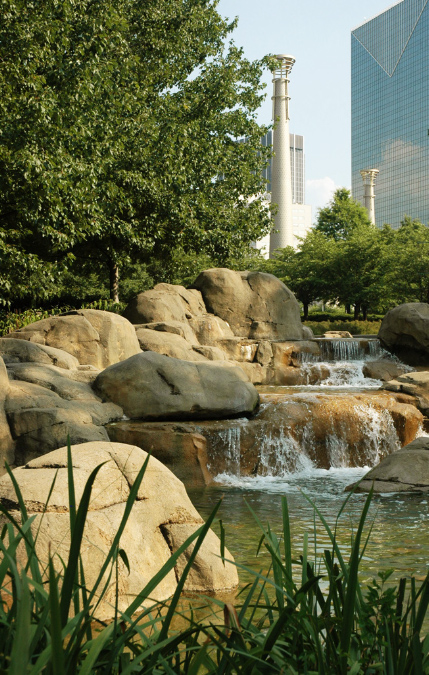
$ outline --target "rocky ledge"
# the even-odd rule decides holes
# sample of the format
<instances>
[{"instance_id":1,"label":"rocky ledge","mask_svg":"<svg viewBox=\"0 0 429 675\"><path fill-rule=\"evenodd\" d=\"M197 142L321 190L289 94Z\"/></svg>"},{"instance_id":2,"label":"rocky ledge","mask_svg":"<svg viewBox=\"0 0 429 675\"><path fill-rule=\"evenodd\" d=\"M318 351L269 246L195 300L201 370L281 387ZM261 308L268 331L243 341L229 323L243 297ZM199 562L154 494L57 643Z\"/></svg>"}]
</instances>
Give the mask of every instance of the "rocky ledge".
<instances>
[{"instance_id":1,"label":"rocky ledge","mask_svg":"<svg viewBox=\"0 0 429 675\"><path fill-rule=\"evenodd\" d=\"M373 488L374 492L379 493L405 492L412 493L425 493L429 491L429 437L420 437L386 457L375 467L368 472L360 482L352 484L345 489L349 491L353 489L358 492L368 492Z\"/></svg>"}]
</instances>

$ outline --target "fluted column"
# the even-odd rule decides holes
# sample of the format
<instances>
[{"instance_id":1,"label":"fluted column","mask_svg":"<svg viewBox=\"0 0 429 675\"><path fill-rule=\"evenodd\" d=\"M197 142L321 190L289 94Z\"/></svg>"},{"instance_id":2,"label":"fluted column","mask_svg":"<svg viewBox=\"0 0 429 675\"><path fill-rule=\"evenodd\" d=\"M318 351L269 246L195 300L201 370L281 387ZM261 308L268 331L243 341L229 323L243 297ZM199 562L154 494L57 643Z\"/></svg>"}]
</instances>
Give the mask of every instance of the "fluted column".
<instances>
[{"instance_id":1,"label":"fluted column","mask_svg":"<svg viewBox=\"0 0 429 675\"><path fill-rule=\"evenodd\" d=\"M274 227L276 231L271 233L270 240L270 258L275 249L293 245L292 200L291 162L290 151L289 112L289 97L288 93L289 75L295 61L294 57L287 55L277 55L278 66L273 75L273 118L276 124L273 134L273 151L271 189L271 202L277 204L277 212L274 216Z\"/></svg>"},{"instance_id":2,"label":"fluted column","mask_svg":"<svg viewBox=\"0 0 429 675\"><path fill-rule=\"evenodd\" d=\"M369 169L367 170L361 170L360 172L363 180L364 188L364 206L368 213L369 220L375 225L375 195L374 190L376 178L380 170L374 169Z\"/></svg>"}]
</instances>

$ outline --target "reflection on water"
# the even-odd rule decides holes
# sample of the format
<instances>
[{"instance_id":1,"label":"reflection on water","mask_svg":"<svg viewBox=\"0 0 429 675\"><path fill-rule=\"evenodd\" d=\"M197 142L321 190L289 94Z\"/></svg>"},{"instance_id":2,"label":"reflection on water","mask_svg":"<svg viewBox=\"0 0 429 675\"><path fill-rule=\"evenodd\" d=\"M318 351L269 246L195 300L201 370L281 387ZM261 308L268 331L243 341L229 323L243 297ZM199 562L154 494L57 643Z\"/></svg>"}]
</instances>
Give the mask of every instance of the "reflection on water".
<instances>
[{"instance_id":1,"label":"reflection on water","mask_svg":"<svg viewBox=\"0 0 429 675\"><path fill-rule=\"evenodd\" d=\"M280 534L282 530L281 513L281 496L287 496L290 515L294 553L299 556L305 532L309 534L309 542L314 555L314 523L316 518L317 529L316 546L319 553L330 546L329 539L313 508L305 498L303 492L315 502L331 528L335 527L336 517L345 499L344 488L364 475L366 468L351 468L323 470L307 467L303 471L285 477L263 476L242 478L224 475L218 477L219 484L203 488L187 488L191 499L203 517L207 516L221 497L222 501L218 517L223 520L227 535L226 543L237 562L256 570L266 566L269 560L268 554L256 558L255 554L261 534L248 507L252 509L265 526L269 522L273 530ZM367 520L366 533L373 526L372 531L362 564L361 581L369 581L381 570L394 568L393 580L413 575L422 580L429 568L429 513L427 496L398 494L374 496ZM352 495L341 517L337 531L343 555L350 551L350 535L357 526L366 495ZM250 580L251 574L239 571L242 584Z\"/></svg>"}]
</instances>

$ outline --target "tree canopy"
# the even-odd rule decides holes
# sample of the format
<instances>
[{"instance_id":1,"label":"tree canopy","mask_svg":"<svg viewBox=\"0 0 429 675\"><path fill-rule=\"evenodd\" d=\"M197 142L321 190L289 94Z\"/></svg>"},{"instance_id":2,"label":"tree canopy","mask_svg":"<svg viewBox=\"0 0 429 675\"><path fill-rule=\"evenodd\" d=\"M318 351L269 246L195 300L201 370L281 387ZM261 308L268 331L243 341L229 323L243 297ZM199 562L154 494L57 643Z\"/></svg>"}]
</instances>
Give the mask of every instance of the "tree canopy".
<instances>
[{"instance_id":1,"label":"tree canopy","mask_svg":"<svg viewBox=\"0 0 429 675\"><path fill-rule=\"evenodd\" d=\"M260 79L269 58L250 63L228 37L234 26L220 17L214 0L108 0L0 0L0 263L0 290L3 303L11 299L11 279L19 259L23 295L33 283L35 275L58 275L66 265L87 274L105 267L110 273L111 294L116 294L119 269L134 262L168 261L174 249L202 252L221 264L238 255L270 228L269 214L260 200L248 199L261 191L261 172L270 151L259 144L265 129L254 121L263 94ZM49 293L49 279L37 287L40 295Z\"/></svg>"}]
</instances>

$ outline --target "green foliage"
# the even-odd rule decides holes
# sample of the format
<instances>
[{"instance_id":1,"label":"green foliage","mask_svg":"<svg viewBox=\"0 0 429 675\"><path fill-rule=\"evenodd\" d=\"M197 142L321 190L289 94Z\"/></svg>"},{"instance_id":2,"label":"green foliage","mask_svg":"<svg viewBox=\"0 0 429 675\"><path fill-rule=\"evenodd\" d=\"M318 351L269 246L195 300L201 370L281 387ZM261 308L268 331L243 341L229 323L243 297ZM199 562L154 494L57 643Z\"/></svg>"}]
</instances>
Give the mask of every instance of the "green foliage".
<instances>
[{"instance_id":1,"label":"green foliage","mask_svg":"<svg viewBox=\"0 0 429 675\"><path fill-rule=\"evenodd\" d=\"M381 324L381 320L362 321L349 319L345 321L337 320L320 321L318 320L308 320L303 322L304 325L310 327L315 336L320 336L329 331L347 331L355 335L371 335L378 334Z\"/></svg>"},{"instance_id":2,"label":"green foliage","mask_svg":"<svg viewBox=\"0 0 429 675\"><path fill-rule=\"evenodd\" d=\"M316 226L316 230L335 240L347 239L352 233L357 226L366 225L370 225L370 223L366 209L358 202L351 197L350 191L345 188L339 188L335 192L329 205L319 210Z\"/></svg>"},{"instance_id":3,"label":"green foliage","mask_svg":"<svg viewBox=\"0 0 429 675\"><path fill-rule=\"evenodd\" d=\"M168 260L176 246L187 252L204 253L221 264L248 249L250 243L269 230L269 216L261 201L248 199L261 191L260 176L270 151L259 144L265 129L255 123L254 115L262 99L261 74L269 59L249 63L238 48L228 40L235 23L228 24L217 12L215 0L118 0L0 0L0 212L0 299L7 304L32 289L34 301L55 295L55 285L61 282L60 260L68 268L78 265L86 275L105 267L112 298L116 293L118 274L131 264Z\"/></svg>"},{"instance_id":4,"label":"green foliage","mask_svg":"<svg viewBox=\"0 0 429 675\"><path fill-rule=\"evenodd\" d=\"M309 500L324 530L324 546L314 558L309 556L307 536L299 559L292 558L292 531L286 498L282 499L283 529L281 538L253 515L262 535L258 552L263 544L270 556L271 564L267 574L252 572L255 581L241 590L235 605L215 599L204 598L202 602L216 608L202 620L192 611L180 609L179 600L185 580L216 514L217 506L205 524L190 537L146 585L124 613L115 608L113 620L107 623L94 621L94 612L104 595L103 574L109 572L110 582L118 584L118 563L121 558L129 568L126 552L120 548L120 540L147 466L147 459L133 484L116 537L112 543L94 587L86 588L80 552L92 489L100 466L89 477L78 505L76 501L71 451L68 447L69 516L71 547L61 573L56 573L51 552L46 566L39 560L29 518L17 483L11 472L20 512L19 524L5 506L0 506L3 524L0 539L0 672L16 675L23 673L58 673L62 675L125 675L130 673L187 675L253 673L300 673L333 675L391 673L395 675L416 675L429 672L429 638L422 639L422 628L429 606L429 574L418 589L413 578L407 595L405 578L400 580L399 587L388 586L389 572L383 573L365 589L359 582L359 569L371 532L365 524L372 496L367 497L357 528L352 532L349 554L345 556L338 546L336 535L338 525L351 494L346 498L332 530L316 505ZM166 603L154 603L149 600L154 589L175 566L178 558L188 548L189 559L172 598ZM17 549L25 547L27 564L20 569L17 560ZM178 629L172 626L175 617L180 620ZM138 609L144 600L148 605L145 610ZM54 480L42 517L48 507ZM190 555L188 547L195 544Z\"/></svg>"}]
</instances>

